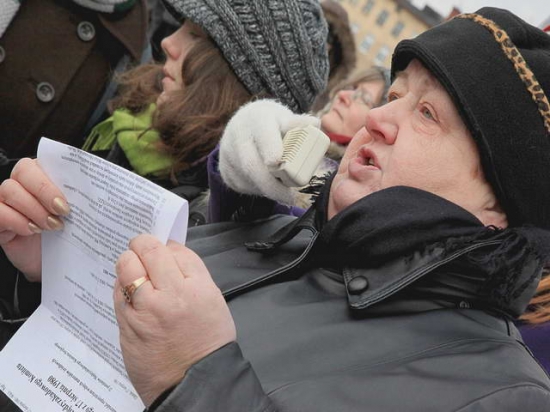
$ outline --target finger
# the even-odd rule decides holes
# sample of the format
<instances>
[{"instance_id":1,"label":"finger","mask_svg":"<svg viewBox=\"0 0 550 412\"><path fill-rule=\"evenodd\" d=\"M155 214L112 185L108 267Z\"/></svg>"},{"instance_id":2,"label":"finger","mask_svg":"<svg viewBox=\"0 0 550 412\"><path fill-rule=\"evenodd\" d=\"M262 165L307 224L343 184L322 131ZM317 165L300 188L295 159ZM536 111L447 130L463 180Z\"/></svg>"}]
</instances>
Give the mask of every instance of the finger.
<instances>
[{"instance_id":1,"label":"finger","mask_svg":"<svg viewBox=\"0 0 550 412\"><path fill-rule=\"evenodd\" d=\"M155 289L170 290L181 287L183 280L183 276L179 268L171 251L154 236L145 234L138 236L131 240L130 245L130 249L138 256L153 284Z\"/></svg>"},{"instance_id":2,"label":"finger","mask_svg":"<svg viewBox=\"0 0 550 412\"><path fill-rule=\"evenodd\" d=\"M128 304L125 299L122 292L121 293L122 288L121 284L117 278L115 281L113 292L114 309L120 329L127 327L128 323L126 317L124 313L125 308Z\"/></svg>"},{"instance_id":3,"label":"finger","mask_svg":"<svg viewBox=\"0 0 550 412\"><path fill-rule=\"evenodd\" d=\"M33 226L29 226L30 221L28 218L4 203L0 203L0 233L2 233L2 240L0 240L0 245L12 239L5 240L10 237L12 238L16 235L29 236L39 232L39 228L35 225Z\"/></svg>"},{"instance_id":4,"label":"finger","mask_svg":"<svg viewBox=\"0 0 550 412\"><path fill-rule=\"evenodd\" d=\"M237 112L234 118L235 120L233 129L236 130L234 134L237 138L235 144L241 140L246 146L238 153L246 153L253 148L258 153L265 165L273 165L279 163L281 160L283 149L282 139L284 134L281 126L294 116L291 110L278 102L267 99L250 103ZM251 143L253 147L249 147Z\"/></svg>"},{"instance_id":5,"label":"finger","mask_svg":"<svg viewBox=\"0 0 550 412\"><path fill-rule=\"evenodd\" d=\"M284 134L285 134L292 129L299 127L305 127L309 125L313 126L319 129L321 124L320 118L314 116L308 115L296 115L285 125L282 126L282 130Z\"/></svg>"},{"instance_id":6,"label":"finger","mask_svg":"<svg viewBox=\"0 0 550 412\"><path fill-rule=\"evenodd\" d=\"M279 126L273 127L274 125L263 124L253 135L254 141L254 147L257 151L264 164L270 166L277 165L281 163L283 152L283 134Z\"/></svg>"},{"instance_id":7,"label":"finger","mask_svg":"<svg viewBox=\"0 0 550 412\"><path fill-rule=\"evenodd\" d=\"M14 232L8 231L2 231L4 232L0 232L0 245L5 245L5 244L10 242L14 239L16 235Z\"/></svg>"},{"instance_id":8,"label":"finger","mask_svg":"<svg viewBox=\"0 0 550 412\"><path fill-rule=\"evenodd\" d=\"M147 302L147 300L141 298L154 290L154 286L151 281L147 281L139 286L132 295L130 305L126 301L122 289L123 288L130 285L135 281L143 277L148 276L148 272L137 255L132 250L127 250L120 255L115 267L117 275L117 280L120 286L115 292L116 302L124 301L127 305L121 305L121 308L127 308L130 306L137 310L141 310Z\"/></svg>"},{"instance_id":9,"label":"finger","mask_svg":"<svg viewBox=\"0 0 550 412\"><path fill-rule=\"evenodd\" d=\"M185 278L202 277L206 276L211 279L209 272L201 258L193 251L182 244L173 240L169 240L166 245L173 255L176 262L180 270Z\"/></svg>"},{"instance_id":10,"label":"finger","mask_svg":"<svg viewBox=\"0 0 550 412\"><path fill-rule=\"evenodd\" d=\"M22 187L38 200L44 208L54 215L67 215L70 211L66 200L59 188L55 186L42 170L36 159L24 158L17 162L12 171L11 175L11 179L15 180L20 183Z\"/></svg>"},{"instance_id":11,"label":"finger","mask_svg":"<svg viewBox=\"0 0 550 412\"><path fill-rule=\"evenodd\" d=\"M59 217L53 215L31 194L16 180L11 179L7 179L0 185L0 195L4 205L10 206L2 208L4 212L8 213L7 209L11 209L9 215L9 219L2 216L2 226L16 225L13 229L19 234L24 235L28 235L30 230L34 230L34 233L39 232L38 227L42 230L57 230L63 228L63 223ZM29 222L33 222L34 226L29 226Z\"/></svg>"},{"instance_id":12,"label":"finger","mask_svg":"<svg viewBox=\"0 0 550 412\"><path fill-rule=\"evenodd\" d=\"M123 337L127 341L137 341L137 335L135 328L132 324L132 320L135 315L133 306L125 300L121 292L120 291L122 287L118 279L115 282L113 293L114 307L122 343Z\"/></svg>"}]
</instances>

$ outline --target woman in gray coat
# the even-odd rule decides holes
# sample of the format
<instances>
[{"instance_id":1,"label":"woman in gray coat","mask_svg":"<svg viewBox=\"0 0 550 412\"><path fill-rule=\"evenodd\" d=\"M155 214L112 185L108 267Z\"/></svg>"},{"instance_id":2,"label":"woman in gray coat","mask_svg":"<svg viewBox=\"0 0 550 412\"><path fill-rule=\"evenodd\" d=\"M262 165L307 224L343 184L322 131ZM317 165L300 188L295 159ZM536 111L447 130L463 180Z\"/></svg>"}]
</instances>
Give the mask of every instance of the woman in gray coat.
<instances>
[{"instance_id":1,"label":"woman in gray coat","mask_svg":"<svg viewBox=\"0 0 550 412\"><path fill-rule=\"evenodd\" d=\"M315 205L302 218L276 217L248 224L228 223L191 229L187 246L171 243L166 246L146 234L135 238L117 262L118 278L114 296L127 374L150 411L463 411L547 411L550 404L550 380L523 344L512 320L523 313L536 289L550 254L550 197L546 170L550 160L550 109L547 96L550 86L550 37L506 11L486 7L473 14L462 15L396 47L392 65L393 80L387 105L368 111L364 127L355 135L337 172L322 190ZM22 255L9 245L31 235L27 226L32 217L36 226L64 208L62 193L50 183L35 161L18 163L9 190L0 190L2 245L14 263L21 265ZM20 199L35 197L43 210L30 210ZM543 303L537 310L543 315L549 312ZM472 63L484 70L470 70Z\"/></svg>"}]
</instances>

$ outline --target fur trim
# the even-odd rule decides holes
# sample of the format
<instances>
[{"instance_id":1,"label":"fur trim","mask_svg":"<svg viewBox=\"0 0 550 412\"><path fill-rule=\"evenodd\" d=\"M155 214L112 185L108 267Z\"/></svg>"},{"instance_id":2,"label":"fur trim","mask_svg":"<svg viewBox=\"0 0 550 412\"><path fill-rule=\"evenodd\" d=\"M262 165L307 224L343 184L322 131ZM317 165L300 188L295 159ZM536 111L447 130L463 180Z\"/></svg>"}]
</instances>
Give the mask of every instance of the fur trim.
<instances>
[{"instance_id":1,"label":"fur trim","mask_svg":"<svg viewBox=\"0 0 550 412\"><path fill-rule=\"evenodd\" d=\"M297 188L296 205L305 209L310 207L316 201L327 182L337 168L337 165L328 159L325 158L307 185L301 188Z\"/></svg>"},{"instance_id":2,"label":"fur trim","mask_svg":"<svg viewBox=\"0 0 550 412\"><path fill-rule=\"evenodd\" d=\"M340 162L346 150L347 146L342 145L333 141L331 141L327 150L326 155L329 158L338 162Z\"/></svg>"},{"instance_id":3,"label":"fur trim","mask_svg":"<svg viewBox=\"0 0 550 412\"><path fill-rule=\"evenodd\" d=\"M320 3L329 26L329 32L335 36L342 50L341 58L335 70L331 69L328 87L330 89L343 80L352 72L356 64L356 50L354 37L350 25L347 11L337 2L330 0L325 0Z\"/></svg>"}]
</instances>

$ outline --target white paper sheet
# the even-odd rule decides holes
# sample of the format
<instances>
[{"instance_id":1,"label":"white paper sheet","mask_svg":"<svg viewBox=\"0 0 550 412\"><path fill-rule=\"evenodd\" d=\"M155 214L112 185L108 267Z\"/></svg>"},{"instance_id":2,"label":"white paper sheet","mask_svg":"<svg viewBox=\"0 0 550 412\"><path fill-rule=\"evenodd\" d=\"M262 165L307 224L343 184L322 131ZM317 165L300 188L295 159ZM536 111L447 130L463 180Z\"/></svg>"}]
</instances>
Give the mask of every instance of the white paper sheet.
<instances>
[{"instance_id":1,"label":"white paper sheet","mask_svg":"<svg viewBox=\"0 0 550 412\"><path fill-rule=\"evenodd\" d=\"M151 233L164 242L171 239L184 243L187 230L188 206L185 200L139 176L83 151L42 137L38 150L38 161L45 172L66 196L71 208L71 214L65 218L65 228L58 232L45 232L42 236L42 303L0 353L0 388L24 411L40 412L79 411L89 412L110 411L142 411L144 406L130 383L124 368L112 298L115 278L115 263L120 253L126 250L130 239L141 233Z\"/></svg>"}]
</instances>

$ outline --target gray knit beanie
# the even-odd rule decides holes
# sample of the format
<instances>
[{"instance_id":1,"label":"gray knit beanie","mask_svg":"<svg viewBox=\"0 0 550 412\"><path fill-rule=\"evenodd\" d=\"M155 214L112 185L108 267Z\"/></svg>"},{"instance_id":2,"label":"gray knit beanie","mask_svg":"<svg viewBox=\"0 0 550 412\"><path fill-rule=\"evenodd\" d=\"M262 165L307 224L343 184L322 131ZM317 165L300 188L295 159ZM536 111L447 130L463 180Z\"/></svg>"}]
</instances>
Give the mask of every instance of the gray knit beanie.
<instances>
[{"instance_id":1,"label":"gray knit beanie","mask_svg":"<svg viewBox=\"0 0 550 412\"><path fill-rule=\"evenodd\" d=\"M308 111L316 95L323 91L327 84L329 66L326 45L328 29L318 0L162 0L168 11L178 20L188 19L198 25L212 38L239 79L252 94L265 94L277 98L294 111L303 112Z\"/></svg>"}]
</instances>

